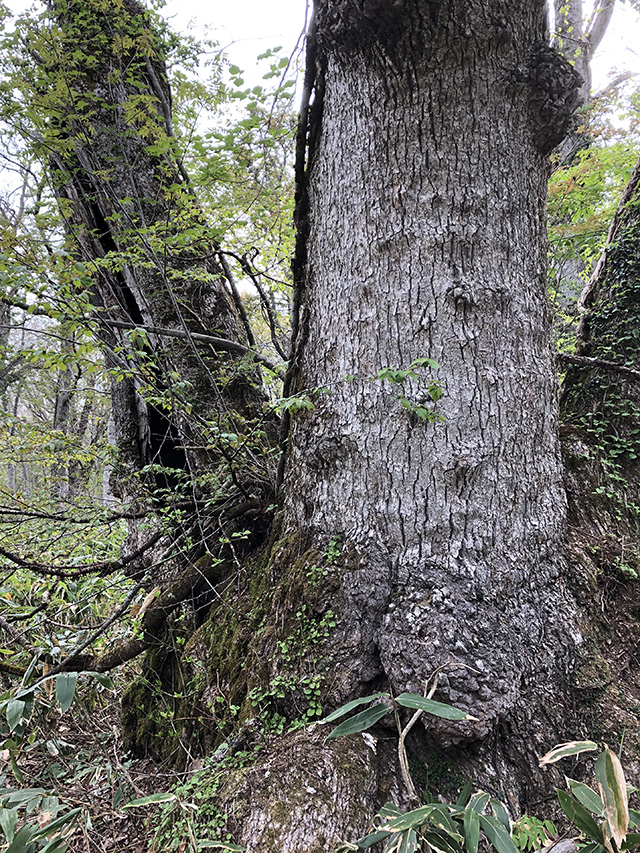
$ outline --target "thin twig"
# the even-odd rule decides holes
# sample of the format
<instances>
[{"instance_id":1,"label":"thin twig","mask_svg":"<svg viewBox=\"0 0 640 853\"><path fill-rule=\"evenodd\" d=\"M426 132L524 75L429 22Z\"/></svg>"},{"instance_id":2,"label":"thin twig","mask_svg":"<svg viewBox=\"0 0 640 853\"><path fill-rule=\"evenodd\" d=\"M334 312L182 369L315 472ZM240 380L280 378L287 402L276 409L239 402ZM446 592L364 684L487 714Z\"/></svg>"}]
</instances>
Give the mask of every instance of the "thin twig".
<instances>
[{"instance_id":1,"label":"thin twig","mask_svg":"<svg viewBox=\"0 0 640 853\"><path fill-rule=\"evenodd\" d=\"M411 802L417 802L419 799L410 773L405 743L406 738L412 728L423 713L423 709L417 709L409 721L399 734L398 749L398 758L402 777ZM427 699L432 699L438 685L440 673L443 667L441 667L425 682L425 695ZM432 682L427 694L426 691L430 681Z\"/></svg>"}]
</instances>

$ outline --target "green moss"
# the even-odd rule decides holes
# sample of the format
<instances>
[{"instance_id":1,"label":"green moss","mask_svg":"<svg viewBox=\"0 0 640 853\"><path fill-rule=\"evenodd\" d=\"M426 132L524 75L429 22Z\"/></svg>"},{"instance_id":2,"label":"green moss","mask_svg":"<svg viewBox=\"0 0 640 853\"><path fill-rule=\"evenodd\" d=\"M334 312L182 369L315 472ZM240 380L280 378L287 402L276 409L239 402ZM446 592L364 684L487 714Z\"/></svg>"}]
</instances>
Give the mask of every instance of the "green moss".
<instances>
[{"instance_id":1,"label":"green moss","mask_svg":"<svg viewBox=\"0 0 640 853\"><path fill-rule=\"evenodd\" d=\"M327 603L336 597L344 568L355 564L359 557L342 546L336 537L328 540L322 549L308 543L302 534L274 535L264 554L243 566L237 576L217 584L215 601L204 623L189 637L184 633L184 645L173 650L170 679L163 676L167 669L167 651L149 653L143 670L149 684L137 686L123 702L127 741L136 754L158 755L156 743L165 738L172 756L179 741L188 742L191 756L210 752L250 720L256 719L265 732L282 732L292 725L301 725L321 716L325 652L336 621ZM176 642L175 624L171 635Z\"/></svg>"}]
</instances>

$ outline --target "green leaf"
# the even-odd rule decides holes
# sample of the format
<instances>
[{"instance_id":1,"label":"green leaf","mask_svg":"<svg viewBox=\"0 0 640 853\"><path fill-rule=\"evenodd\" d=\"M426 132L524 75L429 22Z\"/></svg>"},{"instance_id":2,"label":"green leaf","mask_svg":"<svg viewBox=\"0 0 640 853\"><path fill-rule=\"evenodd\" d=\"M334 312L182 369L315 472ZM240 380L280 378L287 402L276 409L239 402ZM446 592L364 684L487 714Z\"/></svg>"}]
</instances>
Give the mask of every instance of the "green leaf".
<instances>
[{"instance_id":1,"label":"green leaf","mask_svg":"<svg viewBox=\"0 0 640 853\"><path fill-rule=\"evenodd\" d=\"M607 746L604 751L597 759L595 765L595 774L599 784L600 792L605 804L605 813L611 834L619 849L628 831L629 817L626 782L621 764L618 758Z\"/></svg>"},{"instance_id":2,"label":"green leaf","mask_svg":"<svg viewBox=\"0 0 640 853\"><path fill-rule=\"evenodd\" d=\"M32 828L29 826L23 826L20 830L14 837L11 844L6 848L5 853L30 853L32 836Z\"/></svg>"},{"instance_id":3,"label":"green leaf","mask_svg":"<svg viewBox=\"0 0 640 853\"><path fill-rule=\"evenodd\" d=\"M429 804L408 812L399 816L394 817L383 825L381 829L391 832L400 831L421 825L429 816L434 810L435 804Z\"/></svg>"},{"instance_id":4,"label":"green leaf","mask_svg":"<svg viewBox=\"0 0 640 853\"><path fill-rule=\"evenodd\" d=\"M147 796L133 800L121 807L124 808L131 808L156 803L164 803L174 801L178 799L175 794L167 792L158 792Z\"/></svg>"},{"instance_id":5,"label":"green leaf","mask_svg":"<svg viewBox=\"0 0 640 853\"><path fill-rule=\"evenodd\" d=\"M396 817L403 815L401 811L394 803L388 802L383 805L378 814L381 820Z\"/></svg>"},{"instance_id":6,"label":"green leaf","mask_svg":"<svg viewBox=\"0 0 640 853\"><path fill-rule=\"evenodd\" d=\"M46 790L39 788L32 788L28 789L0 789L0 800L6 808L22 807L26 805L30 808L32 803L37 803L42 797L46 795Z\"/></svg>"},{"instance_id":7,"label":"green leaf","mask_svg":"<svg viewBox=\"0 0 640 853\"><path fill-rule=\"evenodd\" d=\"M55 832L61 827L75 820L81 812L82 808L76 808L54 820L46 826L36 831L33 835L33 840L35 840L46 837Z\"/></svg>"},{"instance_id":8,"label":"green leaf","mask_svg":"<svg viewBox=\"0 0 640 853\"><path fill-rule=\"evenodd\" d=\"M417 694L403 693L394 700L401 706L414 709L419 709L438 717L451 720L475 720L478 719L468 714L462 710L453 706L428 699Z\"/></svg>"},{"instance_id":9,"label":"green leaf","mask_svg":"<svg viewBox=\"0 0 640 853\"><path fill-rule=\"evenodd\" d=\"M377 704L347 720L342 723L330 732L326 739L327 741L335 738L352 734L363 731L369 728L384 716L391 710L386 704Z\"/></svg>"},{"instance_id":10,"label":"green leaf","mask_svg":"<svg viewBox=\"0 0 640 853\"><path fill-rule=\"evenodd\" d=\"M0 826L8 843L11 842L15 834L17 824L18 814L17 809L0 808Z\"/></svg>"},{"instance_id":11,"label":"green leaf","mask_svg":"<svg viewBox=\"0 0 640 853\"><path fill-rule=\"evenodd\" d=\"M101 686L109 690L114 690L114 687L112 679L104 673L100 673L92 671L87 671L82 673L82 674L92 678L98 682Z\"/></svg>"},{"instance_id":12,"label":"green leaf","mask_svg":"<svg viewBox=\"0 0 640 853\"><path fill-rule=\"evenodd\" d=\"M366 704L372 701L383 697L388 698L390 694L384 693L377 693L354 700L340 707L323 719L319 721L321 724L332 722L348 713L355 708L361 705Z\"/></svg>"},{"instance_id":13,"label":"green leaf","mask_svg":"<svg viewBox=\"0 0 640 853\"><path fill-rule=\"evenodd\" d=\"M586 808L594 814L599 817L603 816L605 807L603 801L593 789L582 783L565 776L565 779L573 794Z\"/></svg>"},{"instance_id":14,"label":"green leaf","mask_svg":"<svg viewBox=\"0 0 640 853\"><path fill-rule=\"evenodd\" d=\"M55 690L56 699L60 706L62 713L66 712L72 703L75 694L78 678L78 672L70 672L68 673L61 673L55 676L56 681Z\"/></svg>"},{"instance_id":15,"label":"green leaf","mask_svg":"<svg viewBox=\"0 0 640 853\"><path fill-rule=\"evenodd\" d=\"M630 818L630 822L632 826L640 828L640 811L635 810L633 809L629 809Z\"/></svg>"},{"instance_id":16,"label":"green leaf","mask_svg":"<svg viewBox=\"0 0 640 853\"><path fill-rule=\"evenodd\" d=\"M357 849L367 849L381 842L390 836L390 832L379 830L369 834L357 842Z\"/></svg>"},{"instance_id":17,"label":"green leaf","mask_svg":"<svg viewBox=\"0 0 640 853\"><path fill-rule=\"evenodd\" d=\"M477 853L478 849L480 826L478 813L472 808L466 808L464 815L464 824L465 846L468 853Z\"/></svg>"},{"instance_id":18,"label":"green leaf","mask_svg":"<svg viewBox=\"0 0 640 853\"><path fill-rule=\"evenodd\" d=\"M440 370L440 364L432 358L416 358L411 364L411 368L422 367L428 367L434 370Z\"/></svg>"},{"instance_id":19,"label":"green leaf","mask_svg":"<svg viewBox=\"0 0 640 853\"><path fill-rule=\"evenodd\" d=\"M416 853L418 846L417 837L414 831L410 829L401 833L398 838L392 837L392 839L385 848L385 853Z\"/></svg>"},{"instance_id":20,"label":"green leaf","mask_svg":"<svg viewBox=\"0 0 640 853\"><path fill-rule=\"evenodd\" d=\"M486 815L479 815L479 819L482 830L492 845L498 853L519 853L510 835L498 820Z\"/></svg>"},{"instance_id":21,"label":"green leaf","mask_svg":"<svg viewBox=\"0 0 640 853\"><path fill-rule=\"evenodd\" d=\"M68 849L68 845L65 839L61 837L58 837L53 839L42 848L38 853L65 853Z\"/></svg>"},{"instance_id":22,"label":"green leaf","mask_svg":"<svg viewBox=\"0 0 640 853\"><path fill-rule=\"evenodd\" d=\"M462 849L460 845L450 834L445 831L439 830L429 830L421 832L421 834L430 846L441 853L462 853Z\"/></svg>"},{"instance_id":23,"label":"green leaf","mask_svg":"<svg viewBox=\"0 0 640 853\"><path fill-rule=\"evenodd\" d=\"M591 741L570 741L556 746L542 757L539 761L539 766L542 767L549 764L552 764L563 758L573 755L579 754L586 751L593 751L598 749L597 744Z\"/></svg>"},{"instance_id":24,"label":"green leaf","mask_svg":"<svg viewBox=\"0 0 640 853\"><path fill-rule=\"evenodd\" d=\"M26 703L18 699L12 699L7 703L6 710L6 718L9 726L12 731L16 729L20 723L26 708Z\"/></svg>"},{"instance_id":25,"label":"green leaf","mask_svg":"<svg viewBox=\"0 0 640 853\"><path fill-rule=\"evenodd\" d=\"M579 853L605 853L604 845L594 842L590 842L592 843L585 844L579 848Z\"/></svg>"},{"instance_id":26,"label":"green leaf","mask_svg":"<svg viewBox=\"0 0 640 853\"><path fill-rule=\"evenodd\" d=\"M469 779L461 791L456 804L456 809L463 809L467 804L470 798L472 790L472 780L470 777Z\"/></svg>"},{"instance_id":27,"label":"green leaf","mask_svg":"<svg viewBox=\"0 0 640 853\"><path fill-rule=\"evenodd\" d=\"M470 799L468 808L473 810L480 814L483 812L490 800L490 796L488 793L481 791L477 791Z\"/></svg>"},{"instance_id":28,"label":"green leaf","mask_svg":"<svg viewBox=\"0 0 640 853\"><path fill-rule=\"evenodd\" d=\"M640 846L640 833L627 833L621 849L626 850L630 849L634 847Z\"/></svg>"},{"instance_id":29,"label":"green leaf","mask_svg":"<svg viewBox=\"0 0 640 853\"><path fill-rule=\"evenodd\" d=\"M507 810L503 803L501 801L492 798L490 802L496 818L504 827L509 834L511 834L511 820Z\"/></svg>"},{"instance_id":30,"label":"green leaf","mask_svg":"<svg viewBox=\"0 0 640 853\"><path fill-rule=\"evenodd\" d=\"M602 839L600 828L592 816L580 803L562 790L558 790L557 792L560 805L567 818L585 835L600 844Z\"/></svg>"}]
</instances>

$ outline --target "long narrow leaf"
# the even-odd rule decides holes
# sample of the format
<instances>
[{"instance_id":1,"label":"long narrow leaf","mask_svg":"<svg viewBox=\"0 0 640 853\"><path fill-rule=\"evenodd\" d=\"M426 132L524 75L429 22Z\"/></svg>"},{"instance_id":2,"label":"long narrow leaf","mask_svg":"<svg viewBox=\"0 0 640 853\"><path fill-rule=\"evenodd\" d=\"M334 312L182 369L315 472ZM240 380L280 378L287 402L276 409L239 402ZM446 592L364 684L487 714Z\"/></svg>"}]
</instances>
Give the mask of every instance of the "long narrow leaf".
<instances>
[{"instance_id":1,"label":"long narrow leaf","mask_svg":"<svg viewBox=\"0 0 640 853\"><path fill-rule=\"evenodd\" d=\"M372 833L359 840L356 846L359 849L367 849L376 844L380 843L389 837L390 833L382 830L378 830Z\"/></svg>"},{"instance_id":2,"label":"long narrow leaf","mask_svg":"<svg viewBox=\"0 0 640 853\"><path fill-rule=\"evenodd\" d=\"M511 827L512 825L510 817L504 804L499 800L492 798L490 802L496 819L502 824L507 832L511 835Z\"/></svg>"},{"instance_id":3,"label":"long narrow leaf","mask_svg":"<svg viewBox=\"0 0 640 853\"><path fill-rule=\"evenodd\" d=\"M467 853L477 853L479 840L480 826L478 813L473 808L466 808L464 815L464 823L465 845Z\"/></svg>"},{"instance_id":4,"label":"long narrow leaf","mask_svg":"<svg viewBox=\"0 0 640 853\"><path fill-rule=\"evenodd\" d=\"M15 835L10 845L6 848L5 853L29 853L30 849L32 849L31 843L32 835L32 828L29 826L24 826Z\"/></svg>"},{"instance_id":5,"label":"long narrow leaf","mask_svg":"<svg viewBox=\"0 0 640 853\"><path fill-rule=\"evenodd\" d=\"M467 782L461 791L456 804L456 809L463 809L467 804L470 798L472 791L472 780L470 777Z\"/></svg>"},{"instance_id":6,"label":"long narrow leaf","mask_svg":"<svg viewBox=\"0 0 640 853\"><path fill-rule=\"evenodd\" d=\"M477 719L459 708L422 697L418 694L403 693L396 697L396 702L401 706L413 709L419 709L438 717L456 721Z\"/></svg>"},{"instance_id":7,"label":"long narrow leaf","mask_svg":"<svg viewBox=\"0 0 640 853\"><path fill-rule=\"evenodd\" d=\"M0 807L0 827L1 827L7 842L11 842L15 834L17 826L18 814L17 809L9 809Z\"/></svg>"},{"instance_id":8,"label":"long narrow leaf","mask_svg":"<svg viewBox=\"0 0 640 853\"><path fill-rule=\"evenodd\" d=\"M20 723L25 712L26 707L26 703L18 699L11 699L6 706L6 717L10 730L15 730Z\"/></svg>"},{"instance_id":9,"label":"long narrow leaf","mask_svg":"<svg viewBox=\"0 0 640 853\"><path fill-rule=\"evenodd\" d=\"M479 791L474 793L470 799L468 808L469 808L480 814L484 811L490 799L490 795L487 792Z\"/></svg>"},{"instance_id":10,"label":"long narrow leaf","mask_svg":"<svg viewBox=\"0 0 640 853\"><path fill-rule=\"evenodd\" d=\"M602 843L602 837L600 828L590 813L576 800L564 791L558 790L557 792L560 805L570 822L574 824L579 830L593 841L598 843Z\"/></svg>"},{"instance_id":11,"label":"long narrow leaf","mask_svg":"<svg viewBox=\"0 0 640 853\"><path fill-rule=\"evenodd\" d=\"M384 716L391 710L387 704L377 704L366 710L343 722L330 732L326 739L327 741L335 738L360 732L369 728Z\"/></svg>"},{"instance_id":12,"label":"long narrow leaf","mask_svg":"<svg viewBox=\"0 0 640 853\"><path fill-rule=\"evenodd\" d=\"M605 807L602 799L592 788L582 783L565 776L566 781L575 797L590 811L598 817L603 816Z\"/></svg>"},{"instance_id":13,"label":"long narrow leaf","mask_svg":"<svg viewBox=\"0 0 640 853\"><path fill-rule=\"evenodd\" d=\"M519 853L511 837L499 821L487 815L479 815L479 819L482 830L492 845L498 853Z\"/></svg>"},{"instance_id":14,"label":"long narrow leaf","mask_svg":"<svg viewBox=\"0 0 640 853\"><path fill-rule=\"evenodd\" d=\"M595 773L599 784L600 792L605 804L605 813L611 834L619 849L620 848L628 830L629 822L629 816L626 783L623 770L618 757L606 746L604 751L597 759L595 765Z\"/></svg>"},{"instance_id":15,"label":"long narrow leaf","mask_svg":"<svg viewBox=\"0 0 640 853\"><path fill-rule=\"evenodd\" d=\"M353 700L337 709L318 722L322 724L332 722L348 713L355 708L381 698L389 698L389 694L381 692Z\"/></svg>"},{"instance_id":16,"label":"long narrow leaf","mask_svg":"<svg viewBox=\"0 0 640 853\"><path fill-rule=\"evenodd\" d=\"M72 703L75 694L78 678L78 672L70 672L66 673L61 673L56 676L55 691L56 699L60 706L62 713L66 712Z\"/></svg>"},{"instance_id":17,"label":"long narrow leaf","mask_svg":"<svg viewBox=\"0 0 640 853\"><path fill-rule=\"evenodd\" d=\"M630 818L630 824L636 828L640 828L640 811L635 810L630 808L629 810Z\"/></svg>"},{"instance_id":18,"label":"long narrow leaf","mask_svg":"<svg viewBox=\"0 0 640 853\"><path fill-rule=\"evenodd\" d=\"M378 813L380 818L384 820L393 817L397 817L402 815L402 811L392 802L386 802L382 807Z\"/></svg>"},{"instance_id":19,"label":"long narrow leaf","mask_svg":"<svg viewBox=\"0 0 640 853\"><path fill-rule=\"evenodd\" d=\"M397 846L397 853L417 853L418 849L418 843L416 834L411 828L402 833Z\"/></svg>"},{"instance_id":20,"label":"long narrow leaf","mask_svg":"<svg viewBox=\"0 0 640 853\"><path fill-rule=\"evenodd\" d=\"M604 848L602 844L593 842L592 843L586 844L580 847L580 853L604 853ZM551 853L551 851L548 852Z\"/></svg>"},{"instance_id":21,"label":"long narrow leaf","mask_svg":"<svg viewBox=\"0 0 640 853\"><path fill-rule=\"evenodd\" d=\"M76 808L61 816L45 826L37 830L32 836L33 840L44 838L52 834L61 827L74 821L81 812L81 808Z\"/></svg>"},{"instance_id":22,"label":"long narrow leaf","mask_svg":"<svg viewBox=\"0 0 640 853\"><path fill-rule=\"evenodd\" d=\"M593 751L598 749L597 743L590 741L570 741L556 746L542 757L539 761L539 766L542 767L549 764L553 764L563 758L573 755L579 754L586 751Z\"/></svg>"},{"instance_id":23,"label":"long narrow leaf","mask_svg":"<svg viewBox=\"0 0 640 853\"><path fill-rule=\"evenodd\" d=\"M25 805L29 805L34 804L47 794L43 788L28 788L26 789L0 789L0 802L7 808L21 807Z\"/></svg>"},{"instance_id":24,"label":"long narrow leaf","mask_svg":"<svg viewBox=\"0 0 640 853\"><path fill-rule=\"evenodd\" d=\"M421 833L431 848L441 853L462 853L462 849L459 843L445 831L427 830Z\"/></svg>"},{"instance_id":25,"label":"long narrow leaf","mask_svg":"<svg viewBox=\"0 0 640 853\"><path fill-rule=\"evenodd\" d=\"M429 816L436 806L433 804L429 804L395 817L383 824L382 829L389 832L402 831L422 824Z\"/></svg>"},{"instance_id":26,"label":"long narrow leaf","mask_svg":"<svg viewBox=\"0 0 640 853\"><path fill-rule=\"evenodd\" d=\"M454 807L439 803L432 803L433 811L429 822L436 827L444 830L449 834L457 838L462 843L462 837L459 832L460 827L451 819L451 813L455 811Z\"/></svg>"}]
</instances>

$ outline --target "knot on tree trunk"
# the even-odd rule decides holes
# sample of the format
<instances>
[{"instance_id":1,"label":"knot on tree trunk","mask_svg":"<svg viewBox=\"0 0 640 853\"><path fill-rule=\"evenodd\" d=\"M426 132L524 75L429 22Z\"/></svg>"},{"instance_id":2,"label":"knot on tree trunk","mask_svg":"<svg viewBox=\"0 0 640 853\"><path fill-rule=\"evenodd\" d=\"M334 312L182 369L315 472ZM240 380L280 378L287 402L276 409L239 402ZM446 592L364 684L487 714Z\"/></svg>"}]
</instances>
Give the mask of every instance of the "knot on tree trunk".
<instances>
[{"instance_id":1,"label":"knot on tree trunk","mask_svg":"<svg viewBox=\"0 0 640 853\"><path fill-rule=\"evenodd\" d=\"M582 78L575 69L557 50L546 44L538 44L530 54L525 73L525 81L530 90L529 98L536 142L539 149L543 154L548 154L563 140L570 128L574 112L577 107Z\"/></svg>"}]
</instances>

